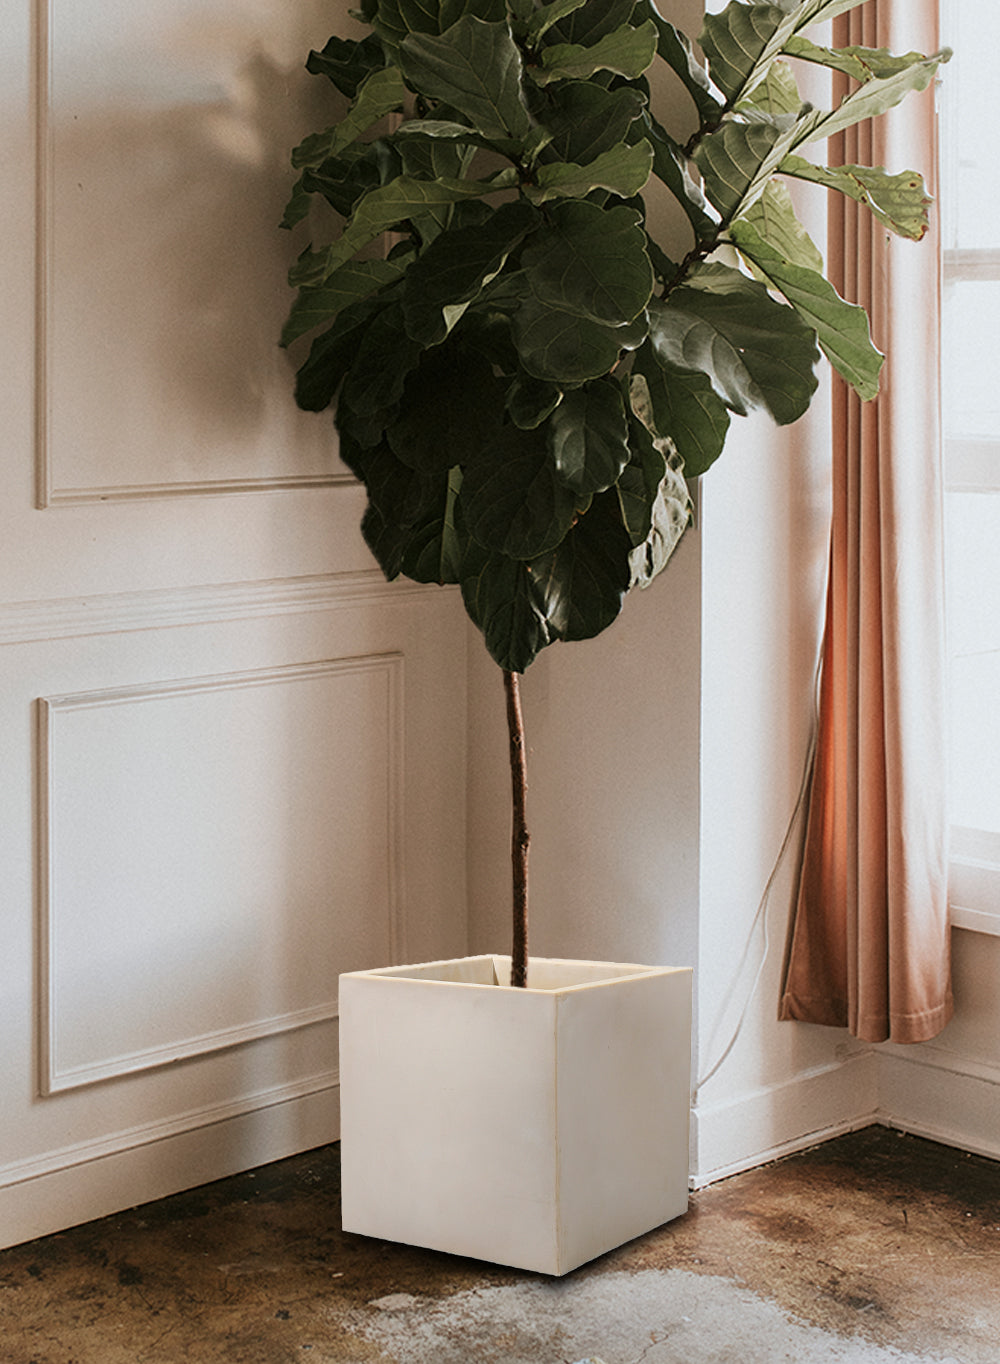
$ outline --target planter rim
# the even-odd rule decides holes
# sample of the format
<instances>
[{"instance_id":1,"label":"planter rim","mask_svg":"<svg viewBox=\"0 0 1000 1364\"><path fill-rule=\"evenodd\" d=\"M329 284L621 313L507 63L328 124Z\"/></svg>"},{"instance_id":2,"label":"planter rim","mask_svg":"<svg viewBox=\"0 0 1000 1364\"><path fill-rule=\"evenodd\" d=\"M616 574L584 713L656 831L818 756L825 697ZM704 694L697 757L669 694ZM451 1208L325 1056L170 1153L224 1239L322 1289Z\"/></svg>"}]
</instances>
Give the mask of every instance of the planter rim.
<instances>
[{"instance_id":1,"label":"planter rim","mask_svg":"<svg viewBox=\"0 0 1000 1364\"><path fill-rule=\"evenodd\" d=\"M426 987L502 991L515 995L562 995L650 977L691 972L690 967L649 966L640 964L576 959L529 957L529 984L525 987L514 987L504 982L509 979L510 955L486 953L425 962L367 969L344 973L340 979L384 980L387 984L395 980ZM531 984L531 966L544 970L547 966L560 971L571 971L575 967L586 969L591 973L581 980L567 980L541 986ZM471 980L434 975L435 970L458 967L477 968L490 973L491 979Z\"/></svg>"}]
</instances>

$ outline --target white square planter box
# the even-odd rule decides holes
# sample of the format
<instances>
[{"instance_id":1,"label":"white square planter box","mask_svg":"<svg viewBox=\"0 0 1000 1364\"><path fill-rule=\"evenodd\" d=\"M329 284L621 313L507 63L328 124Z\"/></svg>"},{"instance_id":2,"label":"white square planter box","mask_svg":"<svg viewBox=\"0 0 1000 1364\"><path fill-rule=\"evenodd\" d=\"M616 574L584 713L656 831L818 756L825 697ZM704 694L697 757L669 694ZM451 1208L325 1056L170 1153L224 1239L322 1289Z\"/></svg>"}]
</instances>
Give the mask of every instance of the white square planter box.
<instances>
[{"instance_id":1,"label":"white square planter box","mask_svg":"<svg viewBox=\"0 0 1000 1364\"><path fill-rule=\"evenodd\" d=\"M683 1213L687 1208L690 1087L691 971L609 963L531 959L527 990L508 986L510 957L485 956L346 974L340 977L340 1035L343 1220L344 1230L558 1276Z\"/></svg>"}]
</instances>

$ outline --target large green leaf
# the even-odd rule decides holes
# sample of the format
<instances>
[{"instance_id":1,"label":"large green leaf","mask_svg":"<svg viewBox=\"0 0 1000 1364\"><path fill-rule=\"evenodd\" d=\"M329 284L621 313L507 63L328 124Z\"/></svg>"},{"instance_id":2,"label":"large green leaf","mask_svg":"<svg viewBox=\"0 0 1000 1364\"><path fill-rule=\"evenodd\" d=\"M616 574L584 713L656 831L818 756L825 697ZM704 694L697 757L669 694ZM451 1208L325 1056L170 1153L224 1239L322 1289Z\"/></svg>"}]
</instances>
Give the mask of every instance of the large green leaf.
<instances>
[{"instance_id":1,"label":"large green leaf","mask_svg":"<svg viewBox=\"0 0 1000 1364\"><path fill-rule=\"evenodd\" d=\"M301 186L306 195L320 193L341 217L349 217L361 196L383 183L379 164L381 148L370 145L355 144L342 155L328 158L314 169L305 170L301 178Z\"/></svg>"},{"instance_id":2,"label":"large green leaf","mask_svg":"<svg viewBox=\"0 0 1000 1364\"><path fill-rule=\"evenodd\" d=\"M772 116L797 115L804 105L794 73L789 62L775 59L769 66L764 76L751 93L739 103L738 111L749 117L755 109Z\"/></svg>"},{"instance_id":3,"label":"large green leaf","mask_svg":"<svg viewBox=\"0 0 1000 1364\"><path fill-rule=\"evenodd\" d=\"M670 468L657 492L653 508L652 525L646 540L634 549L630 558L630 587L647 588L667 565L689 526L691 518L690 499L682 475Z\"/></svg>"},{"instance_id":4,"label":"large green leaf","mask_svg":"<svg viewBox=\"0 0 1000 1364\"><path fill-rule=\"evenodd\" d=\"M538 168L534 184L528 186L526 192L532 202L541 203L557 198L584 198L596 189L603 189L623 198L631 198L644 188L652 171L653 151L651 144L644 139L635 145L618 144L585 165L555 162L542 165Z\"/></svg>"},{"instance_id":5,"label":"large green leaf","mask_svg":"<svg viewBox=\"0 0 1000 1364\"><path fill-rule=\"evenodd\" d=\"M370 500L361 524L362 534L389 580L402 573L417 582L454 583L459 582L463 540L455 525L455 503L462 476L457 468L432 477L418 473L399 462L385 446L362 452L355 471L364 479Z\"/></svg>"},{"instance_id":6,"label":"large green leaf","mask_svg":"<svg viewBox=\"0 0 1000 1364\"><path fill-rule=\"evenodd\" d=\"M461 469L450 470L443 510L428 515L426 519L414 526L402 556L401 571L408 577L418 582L445 584L460 582L464 541L456 526L455 510L456 500L461 484Z\"/></svg>"},{"instance_id":7,"label":"large green leaf","mask_svg":"<svg viewBox=\"0 0 1000 1364\"><path fill-rule=\"evenodd\" d=\"M400 155L403 173L420 181L442 183L468 183L467 176L477 151L473 145L426 139L400 139L397 134L392 140L393 149ZM456 203L430 203L413 212L406 226L424 249L442 232L453 226L468 226L487 217L490 209L475 196L460 198ZM511 168L498 173L499 179L516 183L516 172ZM499 188L495 175L490 181L491 189Z\"/></svg>"},{"instance_id":8,"label":"large green leaf","mask_svg":"<svg viewBox=\"0 0 1000 1364\"><path fill-rule=\"evenodd\" d=\"M867 206L879 221L893 233L919 241L928 230L929 222L928 212L931 202L925 191L924 181L919 173L906 171L891 176L883 168L853 165L828 168L816 166L796 154L782 159L779 169L782 173L836 190Z\"/></svg>"},{"instance_id":9,"label":"large green leaf","mask_svg":"<svg viewBox=\"0 0 1000 1364\"><path fill-rule=\"evenodd\" d=\"M594 203L570 201L556 204L550 211L548 225L534 234L522 251L522 264L530 290L541 303L604 325L619 326L630 322L642 312L653 290L653 273L645 247L645 236L637 211L625 205L605 210Z\"/></svg>"},{"instance_id":10,"label":"large green leaf","mask_svg":"<svg viewBox=\"0 0 1000 1364\"><path fill-rule=\"evenodd\" d=\"M374 71L385 65L385 56L380 41L374 33L369 33L360 41L332 36L321 51L311 51L305 67L310 73L325 75L341 93L353 100L361 83Z\"/></svg>"},{"instance_id":11,"label":"large green leaf","mask_svg":"<svg viewBox=\"0 0 1000 1364\"><path fill-rule=\"evenodd\" d=\"M512 333L521 363L530 376L559 385L575 385L608 373L624 353L640 346L647 335L646 313L621 326L604 325L529 294L521 303L512 319Z\"/></svg>"},{"instance_id":12,"label":"large green leaf","mask_svg":"<svg viewBox=\"0 0 1000 1364\"><path fill-rule=\"evenodd\" d=\"M482 632L487 650L500 667L522 674L542 649L554 641L544 614L537 602L532 565L487 551L468 540L462 562L461 583L463 601L470 617Z\"/></svg>"},{"instance_id":13,"label":"large green leaf","mask_svg":"<svg viewBox=\"0 0 1000 1364\"><path fill-rule=\"evenodd\" d=\"M560 43L588 46L617 31L629 23L635 11L636 0L587 0L586 4L576 9L557 23L553 31L553 37Z\"/></svg>"},{"instance_id":14,"label":"large green leaf","mask_svg":"<svg viewBox=\"0 0 1000 1364\"><path fill-rule=\"evenodd\" d=\"M402 129L421 124L424 120L414 120L404 124L390 138L384 139L399 157L401 173L412 176L420 180L435 180L463 179L467 177L476 154L474 145L446 139L408 137L402 134Z\"/></svg>"},{"instance_id":15,"label":"large green leaf","mask_svg":"<svg viewBox=\"0 0 1000 1364\"><path fill-rule=\"evenodd\" d=\"M279 225L283 229L291 229L307 217L311 206L311 194L304 186L304 175L300 175L293 186Z\"/></svg>"},{"instance_id":16,"label":"large green leaf","mask_svg":"<svg viewBox=\"0 0 1000 1364\"><path fill-rule=\"evenodd\" d=\"M413 530L383 516L373 504L369 503L362 517L360 527L363 538L386 578L391 582L401 574L405 550L412 537Z\"/></svg>"},{"instance_id":17,"label":"large green leaf","mask_svg":"<svg viewBox=\"0 0 1000 1364\"><path fill-rule=\"evenodd\" d=\"M632 417L632 444L637 457L619 482L619 494L624 508L630 500L637 507L641 488L642 502L642 538L633 537L633 547L629 555L630 586L647 587L666 566L689 524L691 517L691 502L680 459L668 441L655 440L641 419Z\"/></svg>"},{"instance_id":18,"label":"large green leaf","mask_svg":"<svg viewBox=\"0 0 1000 1364\"><path fill-rule=\"evenodd\" d=\"M403 294L404 313L409 334L426 346L442 342L456 319L457 305L466 304L477 296L485 284L501 270L509 254L538 222L538 212L523 200L502 206L485 222L474 227L453 229L442 234L410 265Z\"/></svg>"},{"instance_id":19,"label":"large green leaf","mask_svg":"<svg viewBox=\"0 0 1000 1364\"><path fill-rule=\"evenodd\" d=\"M623 525L629 537L629 553L645 542L651 531L653 523L653 511L659 487L666 472L665 442L654 440L650 433L636 416L631 401L628 420L631 455L616 484L615 492Z\"/></svg>"},{"instance_id":20,"label":"large green leaf","mask_svg":"<svg viewBox=\"0 0 1000 1364\"><path fill-rule=\"evenodd\" d=\"M411 34L401 45L401 59L404 75L423 95L459 110L485 138L527 139L532 127L521 89L522 62L520 53L505 23L488 23L471 15L465 15L441 35Z\"/></svg>"},{"instance_id":21,"label":"large green leaf","mask_svg":"<svg viewBox=\"0 0 1000 1364\"><path fill-rule=\"evenodd\" d=\"M753 120L729 117L713 132L701 140L694 152L694 159L702 172L708 197L725 219L743 215L763 190L770 176L800 147L843 130L865 119L877 117L901 101L908 92L925 89L945 54L925 58L911 53L904 67L885 79L874 78L845 98L834 111L816 110L804 105L799 115L767 118L758 113Z\"/></svg>"},{"instance_id":22,"label":"large green leaf","mask_svg":"<svg viewBox=\"0 0 1000 1364\"><path fill-rule=\"evenodd\" d=\"M702 174L706 196L725 220L746 209L766 181L770 165L777 165L792 143L787 131L771 120L748 123L727 119L711 134L703 139L695 149L694 158Z\"/></svg>"},{"instance_id":23,"label":"large green leaf","mask_svg":"<svg viewBox=\"0 0 1000 1364\"><path fill-rule=\"evenodd\" d=\"M822 116L804 105L798 116L776 116L758 114L753 119L727 118L716 130L702 141L694 151L694 160L702 172L706 193L725 221L744 216L767 188L774 174L795 147L811 139L815 119Z\"/></svg>"},{"instance_id":24,"label":"large green leaf","mask_svg":"<svg viewBox=\"0 0 1000 1364\"><path fill-rule=\"evenodd\" d=\"M822 272L824 265L822 255L797 217L789 190L780 180L774 179L769 182L760 197L743 216L743 220L752 224L763 238L789 261L810 270Z\"/></svg>"},{"instance_id":25,"label":"large green leaf","mask_svg":"<svg viewBox=\"0 0 1000 1364\"><path fill-rule=\"evenodd\" d=\"M775 4L746 4L733 0L722 13L706 15L700 43L708 59L711 77L731 106L748 96L764 77L771 62L794 36L810 25L830 20L860 4L862 0L805 0L801 3L785 0Z\"/></svg>"},{"instance_id":26,"label":"large green leaf","mask_svg":"<svg viewBox=\"0 0 1000 1364\"><path fill-rule=\"evenodd\" d=\"M281 335L281 346L288 346L296 339L324 322L331 320L346 307L365 298L402 276L413 256L401 255L391 260L381 259L348 262L321 287L301 290L291 310Z\"/></svg>"},{"instance_id":27,"label":"large green leaf","mask_svg":"<svg viewBox=\"0 0 1000 1364\"><path fill-rule=\"evenodd\" d=\"M370 448L359 447L348 437L341 436L342 450L355 471L365 484L371 506L386 524L408 533L431 518L443 516L448 491L449 475L447 470L429 474L414 469L398 459L384 442Z\"/></svg>"},{"instance_id":28,"label":"large green leaf","mask_svg":"<svg viewBox=\"0 0 1000 1364\"><path fill-rule=\"evenodd\" d=\"M374 445L379 442L402 394L407 375L418 365L422 348L407 335L404 324L401 303L394 301L373 318L362 335L356 353L344 378L338 411L338 421L361 445Z\"/></svg>"},{"instance_id":29,"label":"large green leaf","mask_svg":"<svg viewBox=\"0 0 1000 1364\"><path fill-rule=\"evenodd\" d=\"M863 308L845 302L822 274L792 262L761 236L752 223L737 221L730 226L730 236L740 250L786 298L804 320L816 333L820 346L836 369L864 401L874 398L878 391L878 380L883 358L871 342L867 313Z\"/></svg>"},{"instance_id":30,"label":"large green leaf","mask_svg":"<svg viewBox=\"0 0 1000 1364\"><path fill-rule=\"evenodd\" d=\"M629 584L629 558L631 543L623 524L616 494L612 491L595 497L589 509L579 517L563 541L549 554L534 560L529 564L533 594L547 622L550 636L566 641L579 641L595 637L611 624L619 615Z\"/></svg>"},{"instance_id":31,"label":"large green leaf","mask_svg":"<svg viewBox=\"0 0 1000 1364\"><path fill-rule=\"evenodd\" d=\"M651 345L646 345L637 353L633 369L633 384L641 382L646 386L645 400L649 405L653 426L659 435L670 439L683 461L685 473L691 478L703 475L722 453L730 423L729 411L705 374L678 369Z\"/></svg>"},{"instance_id":32,"label":"large green leaf","mask_svg":"<svg viewBox=\"0 0 1000 1364\"><path fill-rule=\"evenodd\" d=\"M551 135L547 156L571 163L586 164L625 141L635 119L641 115L646 102L642 93L629 85L610 90L586 81L568 81L554 84L547 89L543 106L534 111Z\"/></svg>"},{"instance_id":33,"label":"large green leaf","mask_svg":"<svg viewBox=\"0 0 1000 1364\"><path fill-rule=\"evenodd\" d=\"M566 394L554 410L548 424L550 446L555 470L561 481L578 494L588 495L604 491L615 483L630 458L625 410L620 385L611 379L600 379Z\"/></svg>"},{"instance_id":34,"label":"large green leaf","mask_svg":"<svg viewBox=\"0 0 1000 1364\"><path fill-rule=\"evenodd\" d=\"M404 147L408 144L430 143L445 144L450 143L497 152L514 159L524 159L530 162L548 140L548 134L539 128L533 128L527 137L515 139L496 137L487 137L464 124L447 119L418 118L405 122L392 134L392 143L397 147Z\"/></svg>"},{"instance_id":35,"label":"large green leaf","mask_svg":"<svg viewBox=\"0 0 1000 1364\"><path fill-rule=\"evenodd\" d=\"M486 358L451 341L430 349L406 379L400 413L388 426L385 437L395 454L405 463L425 473L435 473L482 458L502 420L506 388L495 376Z\"/></svg>"},{"instance_id":36,"label":"large green leaf","mask_svg":"<svg viewBox=\"0 0 1000 1364\"><path fill-rule=\"evenodd\" d=\"M402 108L406 93L401 73L394 67L375 69L362 83L348 113L336 124L324 131L307 137L292 153L292 165L297 168L316 168L329 158L335 156L355 141L384 115Z\"/></svg>"},{"instance_id":37,"label":"large green leaf","mask_svg":"<svg viewBox=\"0 0 1000 1364\"><path fill-rule=\"evenodd\" d=\"M296 376L295 399L298 406L306 411L321 411L330 404L355 356L365 330L375 315L385 304L377 298L369 297L340 311L332 325L313 341L308 357L298 371Z\"/></svg>"},{"instance_id":38,"label":"large green leaf","mask_svg":"<svg viewBox=\"0 0 1000 1364\"><path fill-rule=\"evenodd\" d=\"M730 3L721 14L706 14L700 44L707 57L712 80L732 106L746 92L755 72L755 67L789 16L776 4L752 4ZM780 42L775 51L780 51Z\"/></svg>"},{"instance_id":39,"label":"large green leaf","mask_svg":"<svg viewBox=\"0 0 1000 1364\"><path fill-rule=\"evenodd\" d=\"M630 540L624 529L614 492L597 496L586 513L580 516L563 541L552 552L527 562L490 552L469 540L462 561L462 594L469 615L482 631L487 649L499 666L523 673L541 650L557 640L581 640L595 637L618 616L628 587Z\"/></svg>"},{"instance_id":40,"label":"large green leaf","mask_svg":"<svg viewBox=\"0 0 1000 1364\"><path fill-rule=\"evenodd\" d=\"M383 233L425 213L469 199L481 198L498 188L498 182L444 179L433 181L420 180L410 176L400 176L386 185L371 191L359 201L351 218L340 237L323 249L305 251L289 272L289 283L295 286L317 286L325 283L330 276L365 246Z\"/></svg>"},{"instance_id":41,"label":"large green leaf","mask_svg":"<svg viewBox=\"0 0 1000 1364\"><path fill-rule=\"evenodd\" d=\"M815 112L808 121L808 137L799 139L795 145L828 138L864 120L876 118L897 105L908 93L923 91L931 82L940 64L950 58L950 51L944 50L928 57L914 52L899 60L904 64L885 77L875 77L847 95L836 109L828 113Z\"/></svg>"},{"instance_id":42,"label":"large green leaf","mask_svg":"<svg viewBox=\"0 0 1000 1364\"><path fill-rule=\"evenodd\" d=\"M692 269L686 283L673 290L665 302L650 304L650 335L659 356L675 368L707 374L717 394L735 411L744 416L754 407L763 406L780 425L793 422L805 412L818 383L813 370L819 357L814 334L793 309L773 300L762 285L721 264L705 264Z\"/></svg>"},{"instance_id":43,"label":"large green leaf","mask_svg":"<svg viewBox=\"0 0 1000 1364\"><path fill-rule=\"evenodd\" d=\"M508 389L506 401L506 411L514 424L526 430L535 429L549 417L564 397L563 389L550 382L539 380L527 374L518 374Z\"/></svg>"},{"instance_id":44,"label":"large green leaf","mask_svg":"<svg viewBox=\"0 0 1000 1364\"><path fill-rule=\"evenodd\" d=\"M441 34L466 13L472 13L484 20L492 22L503 22L507 16L504 0L413 0L378 0L372 7L374 13L371 18L373 26L389 52L398 60L400 44L411 33Z\"/></svg>"},{"instance_id":45,"label":"large green leaf","mask_svg":"<svg viewBox=\"0 0 1000 1364\"><path fill-rule=\"evenodd\" d=\"M386 578L391 581L404 572L408 554L413 549L419 532L416 527L403 525L391 516L384 515L373 502L369 502L362 517L360 528L365 542ZM440 525L440 518L430 517L432 527Z\"/></svg>"},{"instance_id":46,"label":"large green leaf","mask_svg":"<svg viewBox=\"0 0 1000 1364\"><path fill-rule=\"evenodd\" d=\"M627 26L610 33L589 47L576 44L559 44L542 48L542 67L533 66L529 70L533 80L543 85L551 81L570 79L588 79L599 71L608 71L628 79L636 79L648 69L656 55L658 35L654 24L648 20L637 28Z\"/></svg>"},{"instance_id":47,"label":"large green leaf","mask_svg":"<svg viewBox=\"0 0 1000 1364\"><path fill-rule=\"evenodd\" d=\"M485 549L519 559L531 559L554 548L567 532L577 512L578 497L557 478L547 448L544 430L525 431L515 426L501 426L478 460L465 469L460 499L464 520L472 537Z\"/></svg>"},{"instance_id":48,"label":"large green leaf","mask_svg":"<svg viewBox=\"0 0 1000 1364\"><path fill-rule=\"evenodd\" d=\"M836 70L863 84L873 79L882 79L898 74L923 59L921 54L914 53L895 55L886 49L873 49L856 46L834 49L819 46L800 36L795 36L785 46L785 54Z\"/></svg>"},{"instance_id":49,"label":"large green leaf","mask_svg":"<svg viewBox=\"0 0 1000 1364\"><path fill-rule=\"evenodd\" d=\"M534 48L553 25L579 9L588 0L550 0L550 2L532 9L523 26L523 36L528 45Z\"/></svg>"}]
</instances>

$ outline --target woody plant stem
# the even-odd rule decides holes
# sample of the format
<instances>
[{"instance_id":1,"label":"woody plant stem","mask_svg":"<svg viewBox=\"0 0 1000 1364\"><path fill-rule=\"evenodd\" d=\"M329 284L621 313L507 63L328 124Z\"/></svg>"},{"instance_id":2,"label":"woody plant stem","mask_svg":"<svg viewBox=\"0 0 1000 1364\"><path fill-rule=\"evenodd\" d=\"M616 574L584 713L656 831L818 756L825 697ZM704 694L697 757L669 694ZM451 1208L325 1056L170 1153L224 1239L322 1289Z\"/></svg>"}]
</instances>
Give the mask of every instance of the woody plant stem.
<instances>
[{"instance_id":1,"label":"woody plant stem","mask_svg":"<svg viewBox=\"0 0 1000 1364\"><path fill-rule=\"evenodd\" d=\"M512 865L513 919L511 985L524 988L527 984L528 946L527 942L528 894L527 874L530 837L526 825L527 770L525 736L518 674L505 669L504 676L512 790L512 838L511 847Z\"/></svg>"}]
</instances>

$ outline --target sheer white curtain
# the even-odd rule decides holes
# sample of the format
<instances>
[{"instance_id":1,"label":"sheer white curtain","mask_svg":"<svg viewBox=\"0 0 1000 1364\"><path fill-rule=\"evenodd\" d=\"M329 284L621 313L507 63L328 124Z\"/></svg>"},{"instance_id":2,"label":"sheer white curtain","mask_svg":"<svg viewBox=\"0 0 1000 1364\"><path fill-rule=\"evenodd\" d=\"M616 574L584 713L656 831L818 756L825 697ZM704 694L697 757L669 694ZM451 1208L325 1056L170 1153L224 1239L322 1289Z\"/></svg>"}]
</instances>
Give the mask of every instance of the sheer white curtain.
<instances>
[{"instance_id":1,"label":"sheer white curtain","mask_svg":"<svg viewBox=\"0 0 1000 1364\"><path fill-rule=\"evenodd\" d=\"M838 199L832 207L828 255L831 277L844 296L869 308L876 344L887 353L880 397L866 406L838 379L834 397L833 452L834 501L830 578L821 692L820 729L811 790L805 850L780 1010L781 1018L839 1026L868 1041L918 1042L937 1035L951 1016L948 909L942 528L938 383L939 298L935 228L921 244L895 239L855 203ZM933 91L929 90L878 121L848 130L830 150L830 164L866 163L922 171L933 191L936 147ZM835 21L834 45L938 50L937 0L870 0Z\"/></svg>"}]
</instances>

